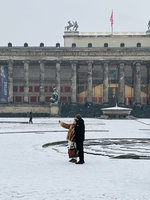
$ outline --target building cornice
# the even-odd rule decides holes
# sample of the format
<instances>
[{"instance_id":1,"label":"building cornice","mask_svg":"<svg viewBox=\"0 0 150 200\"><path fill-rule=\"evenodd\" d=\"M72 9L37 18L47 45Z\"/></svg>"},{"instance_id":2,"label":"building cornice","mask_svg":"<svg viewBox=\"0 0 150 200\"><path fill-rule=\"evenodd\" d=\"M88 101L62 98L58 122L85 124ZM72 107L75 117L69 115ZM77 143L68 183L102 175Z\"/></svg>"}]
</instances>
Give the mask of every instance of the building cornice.
<instances>
[{"instance_id":1,"label":"building cornice","mask_svg":"<svg viewBox=\"0 0 150 200\"><path fill-rule=\"evenodd\" d=\"M42 48L38 47L10 47L12 48L6 47L0 47L0 60L69 60L88 60L139 60L149 60L150 62L150 47L132 48L95 48L97 47L91 48L70 48L62 47L58 49L59 48L51 47L46 47Z\"/></svg>"}]
</instances>

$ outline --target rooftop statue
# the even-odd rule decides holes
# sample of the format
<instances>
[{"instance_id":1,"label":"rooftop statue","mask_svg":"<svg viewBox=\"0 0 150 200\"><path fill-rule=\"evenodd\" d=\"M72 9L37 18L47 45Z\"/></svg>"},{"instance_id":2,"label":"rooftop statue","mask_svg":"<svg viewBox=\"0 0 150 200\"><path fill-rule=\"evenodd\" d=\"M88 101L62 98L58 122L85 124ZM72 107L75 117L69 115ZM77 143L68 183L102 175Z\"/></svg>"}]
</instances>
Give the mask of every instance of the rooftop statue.
<instances>
[{"instance_id":1,"label":"rooftop statue","mask_svg":"<svg viewBox=\"0 0 150 200\"><path fill-rule=\"evenodd\" d=\"M69 25L65 26L65 30L70 31L77 31L78 27L78 25L77 21L71 21L73 22L69 21L68 20L68 24Z\"/></svg>"},{"instance_id":2,"label":"rooftop statue","mask_svg":"<svg viewBox=\"0 0 150 200\"><path fill-rule=\"evenodd\" d=\"M52 98L51 96L50 100L50 103L54 104L58 104L58 96L59 98L58 92L56 88L53 88Z\"/></svg>"}]
</instances>

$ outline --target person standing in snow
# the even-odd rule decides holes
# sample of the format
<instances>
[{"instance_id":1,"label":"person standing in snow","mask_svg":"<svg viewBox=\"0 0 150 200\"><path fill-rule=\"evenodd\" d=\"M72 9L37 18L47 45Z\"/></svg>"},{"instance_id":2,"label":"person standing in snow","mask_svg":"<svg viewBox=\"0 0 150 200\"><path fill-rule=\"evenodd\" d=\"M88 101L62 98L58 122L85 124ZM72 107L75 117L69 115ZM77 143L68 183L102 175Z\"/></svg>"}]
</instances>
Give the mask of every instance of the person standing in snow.
<instances>
[{"instance_id":1,"label":"person standing in snow","mask_svg":"<svg viewBox=\"0 0 150 200\"><path fill-rule=\"evenodd\" d=\"M76 120L74 120L72 124L67 124L61 121L59 121L59 124L64 128L69 129L68 132L67 137L68 143L68 147L69 149L74 148L76 148L75 137L75 130ZM73 157L71 158L73 159L69 160L69 162L76 163L77 162L76 157L77 156Z\"/></svg>"},{"instance_id":2,"label":"person standing in snow","mask_svg":"<svg viewBox=\"0 0 150 200\"><path fill-rule=\"evenodd\" d=\"M79 157L79 161L75 163L78 164L84 164L84 157L83 144L85 137L85 128L84 121L81 116L80 114L77 114L75 117L76 122L75 127L75 140L77 147Z\"/></svg>"}]
</instances>

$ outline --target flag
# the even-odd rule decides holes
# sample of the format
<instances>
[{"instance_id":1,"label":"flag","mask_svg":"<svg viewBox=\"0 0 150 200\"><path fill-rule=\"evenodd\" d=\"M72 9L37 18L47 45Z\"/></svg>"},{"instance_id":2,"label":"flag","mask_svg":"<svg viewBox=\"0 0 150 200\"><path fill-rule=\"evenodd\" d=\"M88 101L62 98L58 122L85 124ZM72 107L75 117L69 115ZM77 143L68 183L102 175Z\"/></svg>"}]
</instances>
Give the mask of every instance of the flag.
<instances>
[{"instance_id":1,"label":"flag","mask_svg":"<svg viewBox=\"0 0 150 200\"><path fill-rule=\"evenodd\" d=\"M111 33L113 36L113 9L110 17L111 27Z\"/></svg>"},{"instance_id":2,"label":"flag","mask_svg":"<svg viewBox=\"0 0 150 200\"><path fill-rule=\"evenodd\" d=\"M110 17L111 26L113 26L113 10Z\"/></svg>"}]
</instances>

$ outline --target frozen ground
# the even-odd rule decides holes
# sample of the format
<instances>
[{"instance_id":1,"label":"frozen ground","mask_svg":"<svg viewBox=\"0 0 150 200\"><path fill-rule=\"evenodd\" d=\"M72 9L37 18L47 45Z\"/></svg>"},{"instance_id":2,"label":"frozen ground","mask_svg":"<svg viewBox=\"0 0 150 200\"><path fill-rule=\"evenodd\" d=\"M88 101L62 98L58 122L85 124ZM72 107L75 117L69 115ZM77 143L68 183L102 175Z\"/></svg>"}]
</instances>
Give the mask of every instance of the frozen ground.
<instances>
[{"instance_id":1,"label":"frozen ground","mask_svg":"<svg viewBox=\"0 0 150 200\"><path fill-rule=\"evenodd\" d=\"M150 158L150 119L128 120L112 120L90 119L84 119L86 127L85 156L85 165L77 165L68 162L67 149L66 144L60 142L65 140L67 131L58 125L59 118L39 118L33 119L34 124L27 124L28 118L0 118L0 200L88 200L95 199L112 200L150 200ZM129 156L130 159L117 159L116 157L121 155L136 155L138 159L133 159ZM73 119L67 118L61 120L71 123ZM44 148L42 146L48 143L52 144ZM58 144L53 143L60 141Z\"/></svg>"}]
</instances>

